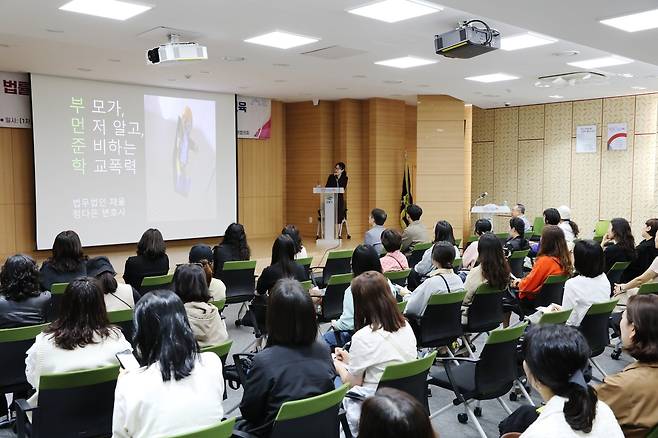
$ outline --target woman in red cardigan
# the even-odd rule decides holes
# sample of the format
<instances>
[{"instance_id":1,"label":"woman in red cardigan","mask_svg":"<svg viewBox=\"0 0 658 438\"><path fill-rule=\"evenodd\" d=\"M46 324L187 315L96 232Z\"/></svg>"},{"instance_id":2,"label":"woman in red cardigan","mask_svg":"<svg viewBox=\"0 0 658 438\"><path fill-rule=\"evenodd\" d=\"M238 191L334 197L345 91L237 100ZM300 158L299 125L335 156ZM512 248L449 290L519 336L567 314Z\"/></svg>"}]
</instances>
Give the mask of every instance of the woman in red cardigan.
<instances>
[{"instance_id":1,"label":"woman in red cardigan","mask_svg":"<svg viewBox=\"0 0 658 438\"><path fill-rule=\"evenodd\" d=\"M573 268L572 259L567 246L563 231L558 226L550 225L546 225L542 231L541 240L541 247L536 259L532 270L527 276L522 279L516 279L511 283L512 287L518 288L517 302L522 310L535 308L534 301L544 282L550 275L571 275ZM505 315L505 321L504 326L508 326L510 313Z\"/></svg>"}]
</instances>

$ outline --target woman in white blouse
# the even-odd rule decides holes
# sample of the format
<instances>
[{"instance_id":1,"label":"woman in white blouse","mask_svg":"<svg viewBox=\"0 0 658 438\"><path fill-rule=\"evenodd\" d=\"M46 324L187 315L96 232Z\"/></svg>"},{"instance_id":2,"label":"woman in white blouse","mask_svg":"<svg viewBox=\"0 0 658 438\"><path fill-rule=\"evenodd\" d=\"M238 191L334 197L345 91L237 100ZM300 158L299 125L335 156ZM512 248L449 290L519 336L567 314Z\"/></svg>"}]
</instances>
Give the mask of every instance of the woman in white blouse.
<instances>
[{"instance_id":1,"label":"woman in white blouse","mask_svg":"<svg viewBox=\"0 0 658 438\"><path fill-rule=\"evenodd\" d=\"M534 326L527 332L524 347L525 354L524 369L530 383L539 393L546 403L539 416L521 436L521 438L558 437L565 438L572 437L623 438L623 433L611 409L603 402L597 399L596 391L585 382L583 371L587 366L590 352L586 339L578 330L572 327L559 325Z\"/></svg>"},{"instance_id":2,"label":"woman in white blouse","mask_svg":"<svg viewBox=\"0 0 658 438\"><path fill-rule=\"evenodd\" d=\"M103 367L118 364L115 354L131 348L118 327L111 326L108 319L102 291L96 280L89 278L83 278L70 282L61 298L59 316L43 333L37 336L33 345L27 352L26 363L26 379L37 391L28 401L32 406L36 406L38 401L38 391L40 376L45 374L69 372Z\"/></svg>"},{"instance_id":3,"label":"woman in white blouse","mask_svg":"<svg viewBox=\"0 0 658 438\"><path fill-rule=\"evenodd\" d=\"M159 290L145 294L137 303L135 311L135 355L141 367L123 371L118 378L115 396L112 430L114 438L158 438L182 434L205 428L219 422L223 415L222 399L224 390L221 359L213 353L199 353L182 301L173 291Z\"/></svg>"}]
</instances>

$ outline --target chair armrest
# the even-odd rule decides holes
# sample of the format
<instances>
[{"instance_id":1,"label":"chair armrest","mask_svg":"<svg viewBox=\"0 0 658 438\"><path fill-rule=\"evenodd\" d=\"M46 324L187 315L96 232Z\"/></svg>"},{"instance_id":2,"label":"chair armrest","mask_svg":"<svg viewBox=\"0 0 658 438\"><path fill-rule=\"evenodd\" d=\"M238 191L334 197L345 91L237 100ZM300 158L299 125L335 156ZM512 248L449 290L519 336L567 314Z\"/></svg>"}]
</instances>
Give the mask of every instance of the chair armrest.
<instances>
[{"instance_id":1,"label":"chair armrest","mask_svg":"<svg viewBox=\"0 0 658 438\"><path fill-rule=\"evenodd\" d=\"M27 436L27 429L26 424L31 421L27 418L27 412L38 410L38 407L31 407L25 399L19 399L14 401L16 409L16 416L17 436L23 438Z\"/></svg>"},{"instance_id":2,"label":"chair armrest","mask_svg":"<svg viewBox=\"0 0 658 438\"><path fill-rule=\"evenodd\" d=\"M14 403L17 407L17 411L25 413L26 412L30 412L37 409L39 408L30 406L26 399L18 399L14 401Z\"/></svg>"},{"instance_id":3,"label":"chair armrest","mask_svg":"<svg viewBox=\"0 0 658 438\"><path fill-rule=\"evenodd\" d=\"M235 428L232 432L232 433L231 437L248 438L257 438L259 437L255 435L245 431L235 430Z\"/></svg>"},{"instance_id":4,"label":"chair armrest","mask_svg":"<svg viewBox=\"0 0 658 438\"><path fill-rule=\"evenodd\" d=\"M438 362L442 362L442 363L454 361L476 362L478 362L480 358L462 357L437 357L435 360Z\"/></svg>"}]
</instances>

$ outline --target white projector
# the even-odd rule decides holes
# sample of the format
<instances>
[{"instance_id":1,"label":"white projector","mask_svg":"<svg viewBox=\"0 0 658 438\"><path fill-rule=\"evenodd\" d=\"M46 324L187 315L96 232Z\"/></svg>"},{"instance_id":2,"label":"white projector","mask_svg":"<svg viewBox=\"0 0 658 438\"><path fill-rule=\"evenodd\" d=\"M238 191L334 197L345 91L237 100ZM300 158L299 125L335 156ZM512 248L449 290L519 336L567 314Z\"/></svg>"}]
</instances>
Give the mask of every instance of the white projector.
<instances>
[{"instance_id":1,"label":"white projector","mask_svg":"<svg viewBox=\"0 0 658 438\"><path fill-rule=\"evenodd\" d=\"M208 60L207 48L195 42L179 42L177 36L170 34L170 42L146 51L146 59L148 64L156 64L174 62Z\"/></svg>"}]
</instances>

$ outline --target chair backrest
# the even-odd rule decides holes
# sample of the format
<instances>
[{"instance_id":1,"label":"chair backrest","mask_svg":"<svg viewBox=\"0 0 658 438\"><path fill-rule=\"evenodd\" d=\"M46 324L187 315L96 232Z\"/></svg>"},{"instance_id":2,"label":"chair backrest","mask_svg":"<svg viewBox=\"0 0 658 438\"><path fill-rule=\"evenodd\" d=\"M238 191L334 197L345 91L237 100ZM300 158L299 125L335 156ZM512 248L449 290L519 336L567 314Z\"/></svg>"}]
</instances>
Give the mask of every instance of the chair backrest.
<instances>
[{"instance_id":1,"label":"chair backrest","mask_svg":"<svg viewBox=\"0 0 658 438\"><path fill-rule=\"evenodd\" d=\"M143 278L141 284L139 288L139 293L143 295L148 292L159 289L173 289L173 274L165 274L167 275L153 276L148 276Z\"/></svg>"},{"instance_id":2,"label":"chair backrest","mask_svg":"<svg viewBox=\"0 0 658 438\"><path fill-rule=\"evenodd\" d=\"M566 280L570 277L561 275L551 275L546 278L539 292L535 301L535 307L542 306L547 306L553 303L560 305L561 306L564 292L564 287Z\"/></svg>"},{"instance_id":3,"label":"chair backrest","mask_svg":"<svg viewBox=\"0 0 658 438\"><path fill-rule=\"evenodd\" d=\"M47 320L50 321L56 320L59 315L60 311L60 304L64 293L69 283L52 283L50 290L51 294L51 298L50 311L49 309Z\"/></svg>"},{"instance_id":4,"label":"chair backrest","mask_svg":"<svg viewBox=\"0 0 658 438\"><path fill-rule=\"evenodd\" d=\"M455 258L452 265L453 267L453 269L459 269L462 267L463 261L461 257L457 257L459 258Z\"/></svg>"},{"instance_id":5,"label":"chair backrest","mask_svg":"<svg viewBox=\"0 0 658 438\"><path fill-rule=\"evenodd\" d=\"M433 246L433 242L425 242L421 243L418 243L413 246L411 254L408 258L408 263L409 267L413 269L414 266L419 262L420 262L425 251Z\"/></svg>"},{"instance_id":6,"label":"chair backrest","mask_svg":"<svg viewBox=\"0 0 658 438\"><path fill-rule=\"evenodd\" d=\"M473 333L487 332L496 328L502 323L504 314L503 305L503 290L492 287L485 283L480 285L473 296L473 300L467 311L468 319L467 323L464 327L464 332Z\"/></svg>"},{"instance_id":7,"label":"chair backrest","mask_svg":"<svg viewBox=\"0 0 658 438\"><path fill-rule=\"evenodd\" d=\"M572 309L567 309L567 310L552 312L544 313L540 318L538 324L558 324L562 325L566 323L572 313Z\"/></svg>"},{"instance_id":8,"label":"chair backrest","mask_svg":"<svg viewBox=\"0 0 658 438\"><path fill-rule=\"evenodd\" d=\"M475 376L476 389L478 394L478 399L489 399L501 396L509 391L518 375L518 360L517 345L527 326L527 322L516 326L504 329L498 329L491 332L481 352L479 360L476 365Z\"/></svg>"},{"instance_id":9,"label":"chair backrest","mask_svg":"<svg viewBox=\"0 0 658 438\"><path fill-rule=\"evenodd\" d=\"M404 270L396 271L389 271L384 273L384 276L390 280L393 283L400 286L406 286L408 276L411 271L409 268Z\"/></svg>"},{"instance_id":10,"label":"chair backrest","mask_svg":"<svg viewBox=\"0 0 658 438\"><path fill-rule=\"evenodd\" d=\"M340 274L334 275L329 279L322 302L321 315L321 321L329 321L338 318L342 314L344 293L353 278L353 274L350 273L346 274Z\"/></svg>"},{"instance_id":11,"label":"chair backrest","mask_svg":"<svg viewBox=\"0 0 658 438\"><path fill-rule=\"evenodd\" d=\"M109 366L90 370L79 371L57 374L48 374L40 376L39 389L39 410L33 413L32 424L32 436L75 437L111 436L112 430L112 420L115 388L119 370L119 366Z\"/></svg>"},{"instance_id":12,"label":"chair backrest","mask_svg":"<svg viewBox=\"0 0 658 438\"><path fill-rule=\"evenodd\" d=\"M402 301L397 303L399 309L401 313L404 313L405 309L406 309L407 301Z\"/></svg>"},{"instance_id":13,"label":"chair backrest","mask_svg":"<svg viewBox=\"0 0 658 438\"><path fill-rule=\"evenodd\" d=\"M310 280L312 278L311 275L311 266L313 259L312 255L311 257L299 258L295 260L297 264L303 266L306 274L306 280Z\"/></svg>"},{"instance_id":14,"label":"chair backrest","mask_svg":"<svg viewBox=\"0 0 658 438\"><path fill-rule=\"evenodd\" d=\"M433 351L431 354L419 359L404 363L389 365L386 367L378 385L378 389L384 387L397 389L407 393L412 396L425 407L426 411L429 416L429 410L427 396L427 375L436 358L437 351Z\"/></svg>"},{"instance_id":15,"label":"chair backrest","mask_svg":"<svg viewBox=\"0 0 658 438\"><path fill-rule=\"evenodd\" d=\"M311 280L309 280L301 282L301 284L305 291L309 291L312 287L313 289L313 284Z\"/></svg>"},{"instance_id":16,"label":"chair backrest","mask_svg":"<svg viewBox=\"0 0 658 438\"><path fill-rule=\"evenodd\" d=\"M658 283L655 283L651 282L653 283L648 283L641 285L638 291L638 294L658 294Z\"/></svg>"},{"instance_id":17,"label":"chair backrest","mask_svg":"<svg viewBox=\"0 0 658 438\"><path fill-rule=\"evenodd\" d=\"M272 428L271 438L307 438L311 430L313 438L339 438L339 422L338 413L340 404L349 388L348 384L343 386L324 394L300 400L285 402L280 408Z\"/></svg>"},{"instance_id":18,"label":"chair backrest","mask_svg":"<svg viewBox=\"0 0 658 438\"><path fill-rule=\"evenodd\" d=\"M610 342L609 327L609 318L619 299L615 299L605 302L592 304L580 324L579 329L587 340L591 350L591 357L599 356Z\"/></svg>"},{"instance_id":19,"label":"chair backrest","mask_svg":"<svg viewBox=\"0 0 658 438\"><path fill-rule=\"evenodd\" d=\"M0 393L9 392L29 386L26 379L25 372L25 358L27 350L32 346L37 335L43 331L49 324L38 325L5 329L0 329L0 348L2 358L0 361L0 388L7 390L0 392Z\"/></svg>"},{"instance_id":20,"label":"chair backrest","mask_svg":"<svg viewBox=\"0 0 658 438\"><path fill-rule=\"evenodd\" d=\"M226 304L238 303L242 302L249 301L254 297L256 284L255 278L256 260L248 260L246 261L228 261L224 263L223 268L220 275L221 279L226 285Z\"/></svg>"},{"instance_id":21,"label":"chair backrest","mask_svg":"<svg viewBox=\"0 0 658 438\"><path fill-rule=\"evenodd\" d=\"M519 251L515 251L509 256L508 260L511 272L514 276L518 278L522 278L523 274L523 268L525 259L530 251L528 250L521 250Z\"/></svg>"},{"instance_id":22,"label":"chair backrest","mask_svg":"<svg viewBox=\"0 0 658 438\"><path fill-rule=\"evenodd\" d=\"M351 272L351 258L354 251L350 249L348 250L341 250L329 252L326 263L322 272L322 285L328 285L330 278L335 275L342 274L346 274Z\"/></svg>"},{"instance_id":23,"label":"chair backrest","mask_svg":"<svg viewBox=\"0 0 658 438\"><path fill-rule=\"evenodd\" d=\"M446 346L450 344L453 340L463 335L463 331L461 321L461 306L465 295L465 291L456 291L458 292L435 294L430 296L427 307L423 315L415 321L411 319L411 325L417 340L418 347L426 348Z\"/></svg>"},{"instance_id":24,"label":"chair backrest","mask_svg":"<svg viewBox=\"0 0 658 438\"><path fill-rule=\"evenodd\" d=\"M200 430L170 437L171 438L229 438L232 436L236 421L235 416L234 418L226 419L212 426L201 429Z\"/></svg>"},{"instance_id":25,"label":"chair backrest","mask_svg":"<svg viewBox=\"0 0 658 438\"><path fill-rule=\"evenodd\" d=\"M68 282L66 283L54 283L51 285L51 289L50 291L52 295L60 295L64 293L69 283Z\"/></svg>"},{"instance_id":26,"label":"chair backrest","mask_svg":"<svg viewBox=\"0 0 658 438\"><path fill-rule=\"evenodd\" d=\"M210 304L214 305L221 313L224 308L226 303L226 299L220 299L222 300L211 301Z\"/></svg>"},{"instance_id":27,"label":"chair backrest","mask_svg":"<svg viewBox=\"0 0 658 438\"><path fill-rule=\"evenodd\" d=\"M504 245L506 242L509 236L510 235L506 232L502 233L495 233L495 236L498 238L502 245Z\"/></svg>"},{"instance_id":28,"label":"chair backrest","mask_svg":"<svg viewBox=\"0 0 658 438\"><path fill-rule=\"evenodd\" d=\"M458 238L456 239L455 240L455 245L459 248L461 244L462 240L463 239Z\"/></svg>"},{"instance_id":29,"label":"chair backrest","mask_svg":"<svg viewBox=\"0 0 658 438\"><path fill-rule=\"evenodd\" d=\"M615 262L608 272L607 271L607 276L611 284L612 285L616 283L620 283L622 275L624 271L630 264L630 262Z\"/></svg>"},{"instance_id":30,"label":"chair backrest","mask_svg":"<svg viewBox=\"0 0 658 438\"><path fill-rule=\"evenodd\" d=\"M134 331L133 320L133 309L127 309L121 310L108 312L108 318L111 323L117 325L121 330L125 338L132 344L132 340Z\"/></svg>"},{"instance_id":31,"label":"chair backrest","mask_svg":"<svg viewBox=\"0 0 658 438\"><path fill-rule=\"evenodd\" d=\"M541 237L542 232L545 224L543 216L538 216L540 217L535 217L532 228L532 237Z\"/></svg>"},{"instance_id":32,"label":"chair backrest","mask_svg":"<svg viewBox=\"0 0 658 438\"><path fill-rule=\"evenodd\" d=\"M233 341L229 340L221 344L214 345L202 348L201 347L201 352L211 352L216 354L221 360L223 365L225 364L226 360L231 348Z\"/></svg>"}]
</instances>

